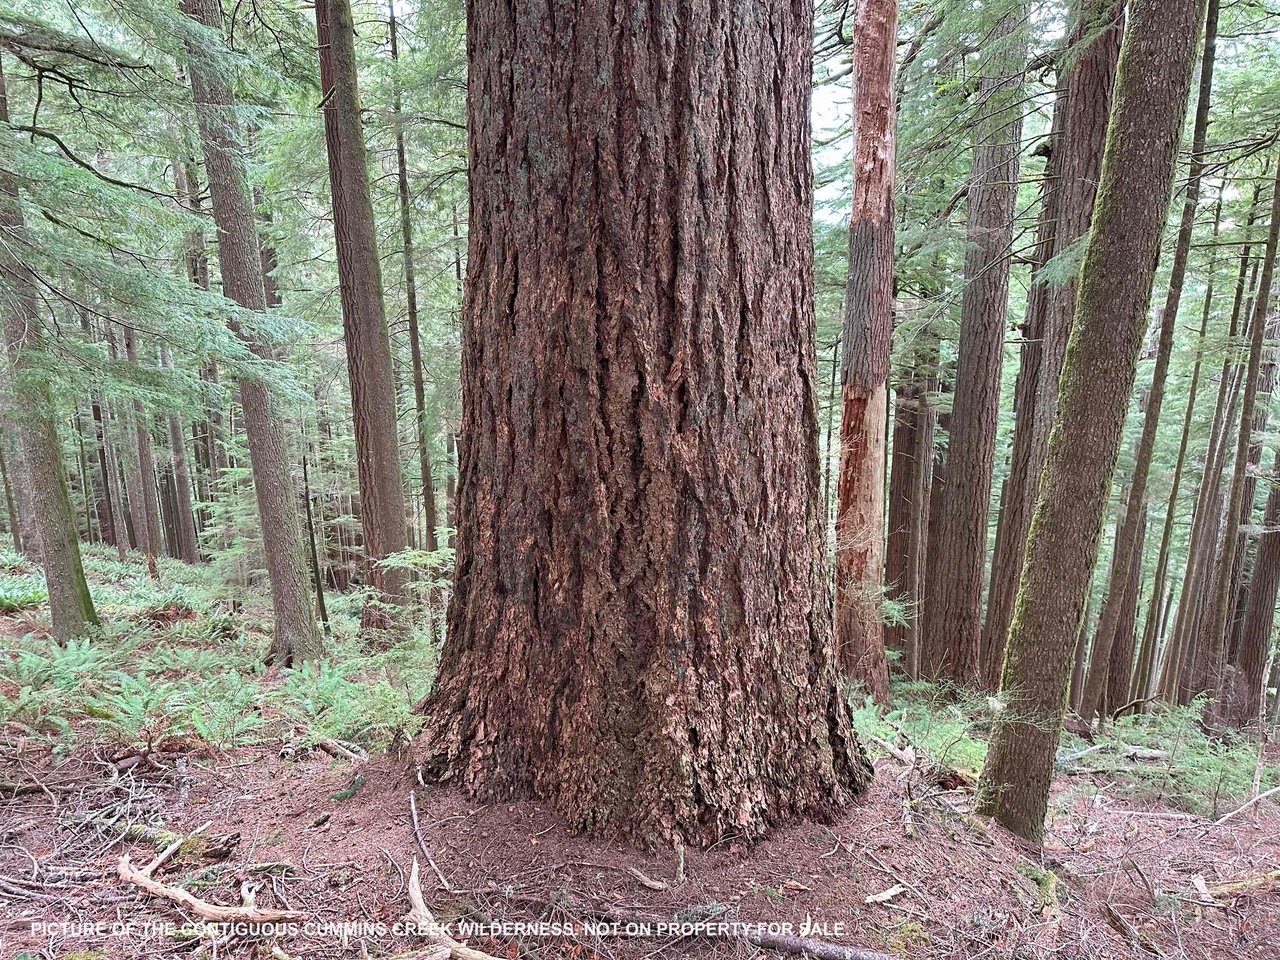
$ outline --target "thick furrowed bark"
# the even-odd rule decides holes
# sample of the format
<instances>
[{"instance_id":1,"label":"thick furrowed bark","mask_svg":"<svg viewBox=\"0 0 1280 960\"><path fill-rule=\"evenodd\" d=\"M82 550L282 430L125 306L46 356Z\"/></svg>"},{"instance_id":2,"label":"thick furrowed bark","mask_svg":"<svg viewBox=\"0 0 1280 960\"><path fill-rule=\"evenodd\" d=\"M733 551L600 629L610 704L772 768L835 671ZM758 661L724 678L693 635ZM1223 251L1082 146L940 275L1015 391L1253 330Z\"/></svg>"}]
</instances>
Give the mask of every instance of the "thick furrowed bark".
<instances>
[{"instance_id":1,"label":"thick furrowed bark","mask_svg":"<svg viewBox=\"0 0 1280 960\"><path fill-rule=\"evenodd\" d=\"M829 817L866 785L870 770L854 735L837 665L825 577L813 339L808 128L810 11L776 0L689 5L624 3L624 15L584 2L555 19L492 0L472 0L469 10L471 218L464 323L456 586L438 684L429 703L423 774L489 800L529 794L549 801L576 826L656 844L681 841L708 845L731 833L753 841L771 826L802 816Z\"/></svg>"}]
</instances>

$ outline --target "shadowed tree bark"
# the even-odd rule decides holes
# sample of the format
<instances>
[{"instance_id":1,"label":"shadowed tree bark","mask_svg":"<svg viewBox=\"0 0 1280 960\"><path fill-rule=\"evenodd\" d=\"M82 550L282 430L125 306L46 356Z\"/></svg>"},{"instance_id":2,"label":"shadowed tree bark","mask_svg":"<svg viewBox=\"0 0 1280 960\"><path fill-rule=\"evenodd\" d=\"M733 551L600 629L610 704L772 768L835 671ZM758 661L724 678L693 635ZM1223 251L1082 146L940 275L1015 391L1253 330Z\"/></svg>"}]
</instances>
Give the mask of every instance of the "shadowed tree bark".
<instances>
[{"instance_id":1,"label":"shadowed tree bark","mask_svg":"<svg viewBox=\"0 0 1280 960\"><path fill-rule=\"evenodd\" d=\"M406 548L406 511L400 460L395 385L388 328L385 313L376 228L371 201L355 59L354 28L349 0L317 0L315 7L330 187L338 261L339 287L353 415L364 546L371 581L382 599L398 603L403 597L405 575L401 570L380 568L377 561Z\"/></svg>"},{"instance_id":2,"label":"shadowed tree bark","mask_svg":"<svg viewBox=\"0 0 1280 960\"><path fill-rule=\"evenodd\" d=\"M931 538L922 635L927 673L965 684L978 680L982 593L987 552L988 516L995 447L1021 137L1023 81L1027 44L1026 5L1017 3L1001 18L988 42L994 52L978 87L976 137L968 193L967 245L956 375L944 489L941 495L935 535Z\"/></svg>"},{"instance_id":3,"label":"shadowed tree bark","mask_svg":"<svg viewBox=\"0 0 1280 960\"><path fill-rule=\"evenodd\" d=\"M422 774L489 800L529 794L550 802L576 826L651 844L759 838L768 827L802 816L829 817L865 787L871 772L853 731L838 671L825 576L814 355L809 137L811 8L782 1L572 3L555 11L473 0L468 4L470 235L464 312L456 586L437 686L429 702Z\"/></svg>"},{"instance_id":4,"label":"shadowed tree bark","mask_svg":"<svg viewBox=\"0 0 1280 960\"><path fill-rule=\"evenodd\" d=\"M275 617L275 628L270 655L272 662L288 663L319 657L323 648L312 609L295 488L289 466L282 417L265 382L244 376L238 383ZM266 309L258 234L244 166L242 133L235 116L235 100L212 55L201 43L188 42L189 70L218 239L219 263L224 295L246 309L261 312ZM214 32L207 42L221 43L222 12L219 0L183 0L183 12ZM246 336L249 348L261 358L271 357L270 345ZM236 333L245 336L236 323Z\"/></svg>"},{"instance_id":5,"label":"shadowed tree bark","mask_svg":"<svg viewBox=\"0 0 1280 960\"><path fill-rule=\"evenodd\" d=\"M888 676L881 608L882 588L887 389L894 306L894 217L896 101L894 83L894 58L897 34L897 0L863 0L858 5L854 29L854 179L844 323L840 448L836 527L836 629L842 669L880 703L888 702Z\"/></svg>"},{"instance_id":6,"label":"shadowed tree bark","mask_svg":"<svg viewBox=\"0 0 1280 960\"><path fill-rule=\"evenodd\" d=\"M161 545L161 535L156 487L156 471L147 413L140 399L135 399L133 403L133 433L136 449L137 480L134 493L138 504L135 522L138 526L139 547L145 554L150 577L158 579L159 574L156 562L156 555ZM121 324L126 356L131 366L138 367L138 356L135 331L129 324Z\"/></svg>"},{"instance_id":7,"label":"shadowed tree bark","mask_svg":"<svg viewBox=\"0 0 1280 960\"><path fill-rule=\"evenodd\" d=\"M1171 197L1173 174L1204 6L1202 0L1133 0L1121 55L1094 224L1085 250L1076 313L1064 366L1059 403L1033 521L999 691L1005 707L994 725L979 792L978 809L1025 838L1038 842L1043 837L1044 819L1075 641L1098 548L1098 540L1140 352L1161 236Z\"/></svg>"},{"instance_id":8,"label":"shadowed tree bark","mask_svg":"<svg viewBox=\"0 0 1280 960\"><path fill-rule=\"evenodd\" d=\"M16 176L0 169L0 231L11 240L0 244L0 281L6 289L3 299L3 328L8 368L5 389L9 418L17 427L21 463L19 489L26 488L30 519L46 581L53 635L61 641L79 637L98 622L83 570L74 515L70 499L61 444L54 417L54 399L49 382L35 280L30 268L14 255L14 250L25 248L28 241ZM2 58L0 57L0 122L7 126L10 121ZM15 543L33 538L15 536Z\"/></svg>"}]
</instances>

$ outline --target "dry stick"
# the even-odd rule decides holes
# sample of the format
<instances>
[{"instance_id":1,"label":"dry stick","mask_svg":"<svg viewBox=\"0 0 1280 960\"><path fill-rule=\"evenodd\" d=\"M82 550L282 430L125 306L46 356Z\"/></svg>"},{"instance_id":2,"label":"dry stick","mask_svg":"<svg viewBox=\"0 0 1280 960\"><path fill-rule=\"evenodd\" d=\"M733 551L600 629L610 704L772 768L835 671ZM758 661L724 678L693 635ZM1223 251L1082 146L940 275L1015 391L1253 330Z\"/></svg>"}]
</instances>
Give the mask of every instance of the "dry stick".
<instances>
[{"instance_id":1,"label":"dry stick","mask_svg":"<svg viewBox=\"0 0 1280 960\"><path fill-rule=\"evenodd\" d=\"M1280 792L1280 786L1277 786L1253 798L1241 806L1228 813L1215 822L1214 826L1222 826L1239 814L1249 809L1269 797Z\"/></svg>"},{"instance_id":2,"label":"dry stick","mask_svg":"<svg viewBox=\"0 0 1280 960\"><path fill-rule=\"evenodd\" d=\"M121 857L118 866L118 875L124 880L135 885L156 896L170 900L183 906L196 915L215 922L228 922L271 923L306 920L309 916L305 912L289 910L263 909L252 907L229 907L210 903L196 897L180 887L166 885L154 879L145 872L134 867L127 854Z\"/></svg>"},{"instance_id":3,"label":"dry stick","mask_svg":"<svg viewBox=\"0 0 1280 960\"><path fill-rule=\"evenodd\" d=\"M429 852L422 835L416 804L415 792L411 789L409 795L410 808L413 828L416 842L424 857L435 873L443 889L452 892L453 888Z\"/></svg>"},{"instance_id":4,"label":"dry stick","mask_svg":"<svg viewBox=\"0 0 1280 960\"><path fill-rule=\"evenodd\" d=\"M500 960L493 955L470 947L456 940L439 927L433 915L425 903L420 880L418 862L416 856L412 861L408 884L408 893L411 909L406 918L408 922L420 928L419 932L435 945L448 951L442 956L454 960Z\"/></svg>"}]
</instances>

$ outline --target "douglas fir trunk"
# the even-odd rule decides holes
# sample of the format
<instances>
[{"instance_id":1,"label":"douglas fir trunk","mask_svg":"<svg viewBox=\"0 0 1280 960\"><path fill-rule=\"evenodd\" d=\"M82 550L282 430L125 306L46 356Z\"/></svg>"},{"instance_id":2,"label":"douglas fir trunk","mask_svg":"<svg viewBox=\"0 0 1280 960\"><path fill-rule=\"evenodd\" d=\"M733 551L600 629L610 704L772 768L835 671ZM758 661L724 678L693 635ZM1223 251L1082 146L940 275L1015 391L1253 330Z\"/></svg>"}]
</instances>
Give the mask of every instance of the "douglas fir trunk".
<instances>
[{"instance_id":1,"label":"douglas fir trunk","mask_svg":"<svg viewBox=\"0 0 1280 960\"><path fill-rule=\"evenodd\" d=\"M825 573L818 462L810 228L809 90L812 25L808 4L768 0L572 3L557 12L472 0L468 13L471 218L464 319L456 593L425 741L424 777L451 781L488 801L528 794L549 801L576 825L653 844L758 838L768 826L802 816L829 817L866 787L871 771L855 736L837 670Z\"/></svg>"}]
</instances>

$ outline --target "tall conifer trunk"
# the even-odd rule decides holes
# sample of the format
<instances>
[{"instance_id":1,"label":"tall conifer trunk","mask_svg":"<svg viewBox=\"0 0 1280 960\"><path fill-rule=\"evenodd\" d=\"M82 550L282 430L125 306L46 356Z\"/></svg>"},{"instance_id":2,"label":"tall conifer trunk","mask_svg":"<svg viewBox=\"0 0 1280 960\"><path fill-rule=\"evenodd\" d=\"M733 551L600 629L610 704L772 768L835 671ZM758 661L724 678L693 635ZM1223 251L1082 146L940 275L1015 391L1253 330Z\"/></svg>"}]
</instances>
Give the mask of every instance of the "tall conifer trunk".
<instances>
[{"instance_id":1,"label":"tall conifer trunk","mask_svg":"<svg viewBox=\"0 0 1280 960\"><path fill-rule=\"evenodd\" d=\"M968 193L967 247L955 387L946 466L946 484L940 499L935 535L931 539L922 631L928 672L964 684L978 680L982 592L987 555L988 523L1012 253L1011 249L1021 147L1023 83L1027 45L1026 4L1017 3L1001 18L988 42L993 52L985 75L980 79L976 110L979 114Z\"/></svg>"},{"instance_id":2,"label":"tall conifer trunk","mask_svg":"<svg viewBox=\"0 0 1280 960\"><path fill-rule=\"evenodd\" d=\"M406 547L406 512L400 459L394 375L384 303L377 237L371 199L357 79L352 14L349 0L317 0L315 7L330 187L338 261L339 287L353 415L362 528L370 579L382 599L395 602L403 599L404 575L400 570L381 568L378 561Z\"/></svg>"},{"instance_id":3,"label":"tall conifer trunk","mask_svg":"<svg viewBox=\"0 0 1280 960\"><path fill-rule=\"evenodd\" d=\"M783 1L571 3L555 11L475 0L468 3L470 234L464 313L456 592L426 733L424 774L490 800L530 794L550 802L577 826L654 844L758 838L769 827L801 816L828 817L865 787L871 772L854 733L836 662L824 558L814 351L809 136L811 8Z\"/></svg>"},{"instance_id":4,"label":"tall conifer trunk","mask_svg":"<svg viewBox=\"0 0 1280 960\"><path fill-rule=\"evenodd\" d=\"M897 0L863 0L858 5L854 29L855 45L853 195L845 304L839 470L836 527L836 628L842 669L880 703L888 701L888 675L881 610L884 524L884 488L889 360L894 308L894 218L896 102L893 70L897 33Z\"/></svg>"},{"instance_id":5,"label":"tall conifer trunk","mask_svg":"<svg viewBox=\"0 0 1280 960\"><path fill-rule=\"evenodd\" d=\"M319 657L323 650L309 592L298 505L283 428L284 420L265 381L245 377L240 380L240 397L275 617L275 629L270 656L274 662L287 663ZM262 312L266 309L258 235L244 165L242 134L235 113L235 101L214 57L203 45L193 43L188 46L189 69L218 238L219 262L224 295L246 309ZM183 0L183 11L213 32L209 44L221 43L223 23L220 0ZM270 358L270 345L248 337L248 345L259 357Z\"/></svg>"},{"instance_id":6,"label":"tall conifer trunk","mask_svg":"<svg viewBox=\"0 0 1280 960\"><path fill-rule=\"evenodd\" d=\"M1064 366L1059 403L1041 484L999 690L1006 707L994 724L980 788L978 809L1022 836L1037 842L1041 837L1076 638L1097 553L1100 532L1143 337L1160 240L1171 197L1174 165L1187 102L1193 59L1203 20L1204 0L1133 0L1121 55L1094 224L1085 251L1075 318Z\"/></svg>"},{"instance_id":7,"label":"tall conifer trunk","mask_svg":"<svg viewBox=\"0 0 1280 960\"><path fill-rule=\"evenodd\" d=\"M17 423L24 484L30 504L30 519L46 581L53 635L62 641L80 636L98 622L83 569L73 509L69 495L62 448L54 416L54 397L40 356L44 347L34 274L11 250L27 245L27 233L15 175L0 170L0 230L11 242L0 243L0 280L7 291L2 299L3 329L8 367L6 383L11 417ZM0 122L7 126L10 121L3 69L3 59L0 55Z\"/></svg>"}]
</instances>

